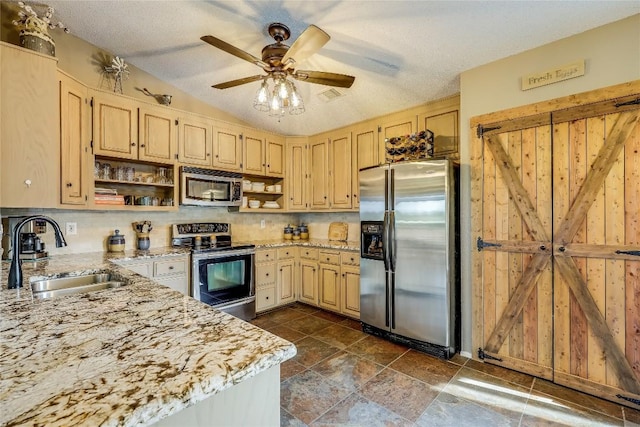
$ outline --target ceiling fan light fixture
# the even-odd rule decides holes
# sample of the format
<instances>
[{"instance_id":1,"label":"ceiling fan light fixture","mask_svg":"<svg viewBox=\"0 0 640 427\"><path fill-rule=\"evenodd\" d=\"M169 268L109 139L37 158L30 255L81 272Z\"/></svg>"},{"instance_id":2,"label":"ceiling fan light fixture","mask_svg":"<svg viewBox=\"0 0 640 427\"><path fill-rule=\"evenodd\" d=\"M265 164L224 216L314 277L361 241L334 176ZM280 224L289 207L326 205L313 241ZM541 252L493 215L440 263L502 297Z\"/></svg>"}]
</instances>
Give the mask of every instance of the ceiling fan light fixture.
<instances>
[{"instance_id":1,"label":"ceiling fan light fixture","mask_svg":"<svg viewBox=\"0 0 640 427\"><path fill-rule=\"evenodd\" d=\"M289 114L294 115L298 115L304 113L305 111L304 103L297 89L293 83L290 83L291 87L290 97L289 102Z\"/></svg>"},{"instance_id":2,"label":"ceiling fan light fixture","mask_svg":"<svg viewBox=\"0 0 640 427\"><path fill-rule=\"evenodd\" d=\"M270 103L269 116L280 117L284 115L284 101L280 98L278 94L278 89L276 85L273 90L273 93L271 97Z\"/></svg>"},{"instance_id":3,"label":"ceiling fan light fixture","mask_svg":"<svg viewBox=\"0 0 640 427\"><path fill-rule=\"evenodd\" d=\"M262 84L255 96L253 105L255 109L260 110L258 111L266 112L270 111L270 99L269 88L266 79L264 79Z\"/></svg>"}]
</instances>

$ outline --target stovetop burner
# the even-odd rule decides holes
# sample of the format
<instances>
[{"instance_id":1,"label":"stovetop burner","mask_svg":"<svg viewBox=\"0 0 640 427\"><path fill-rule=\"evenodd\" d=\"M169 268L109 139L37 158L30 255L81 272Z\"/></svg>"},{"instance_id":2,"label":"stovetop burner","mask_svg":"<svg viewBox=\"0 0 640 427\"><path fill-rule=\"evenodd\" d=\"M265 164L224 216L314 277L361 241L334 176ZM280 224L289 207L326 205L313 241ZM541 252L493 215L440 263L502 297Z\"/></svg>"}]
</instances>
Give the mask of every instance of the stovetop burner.
<instances>
[{"instance_id":1,"label":"stovetop burner","mask_svg":"<svg viewBox=\"0 0 640 427\"><path fill-rule=\"evenodd\" d=\"M193 253L224 251L255 248L255 245L249 244L241 244L231 243L230 225L226 223L188 223L186 224L173 224L172 246L190 248Z\"/></svg>"}]
</instances>

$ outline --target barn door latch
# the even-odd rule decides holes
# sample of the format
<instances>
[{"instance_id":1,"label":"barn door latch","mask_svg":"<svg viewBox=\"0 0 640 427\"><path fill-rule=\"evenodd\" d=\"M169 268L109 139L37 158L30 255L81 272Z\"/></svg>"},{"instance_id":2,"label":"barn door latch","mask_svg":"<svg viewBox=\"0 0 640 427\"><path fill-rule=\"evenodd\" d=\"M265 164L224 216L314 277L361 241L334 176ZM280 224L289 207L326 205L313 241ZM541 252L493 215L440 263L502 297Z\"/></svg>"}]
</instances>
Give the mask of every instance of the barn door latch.
<instances>
[{"instance_id":1,"label":"barn door latch","mask_svg":"<svg viewBox=\"0 0 640 427\"><path fill-rule=\"evenodd\" d=\"M478 124L477 129L477 136L478 138L482 138L484 133L487 132L494 130L500 129L501 127L502 126L490 127L484 127L480 124Z\"/></svg>"},{"instance_id":2,"label":"barn door latch","mask_svg":"<svg viewBox=\"0 0 640 427\"><path fill-rule=\"evenodd\" d=\"M627 255L640 256L640 251L634 251L632 250L628 251L616 250L615 253L618 254L623 254Z\"/></svg>"},{"instance_id":3,"label":"barn door latch","mask_svg":"<svg viewBox=\"0 0 640 427\"><path fill-rule=\"evenodd\" d=\"M491 360L493 360L501 362L503 361L502 359L495 357L484 352L485 351L481 348L478 348L478 357L482 360L486 359Z\"/></svg>"},{"instance_id":4,"label":"barn door latch","mask_svg":"<svg viewBox=\"0 0 640 427\"><path fill-rule=\"evenodd\" d=\"M480 251L487 247L500 247L503 245L496 243L490 243L483 241L484 240L480 237L478 237L477 240L477 250Z\"/></svg>"},{"instance_id":5,"label":"barn door latch","mask_svg":"<svg viewBox=\"0 0 640 427\"><path fill-rule=\"evenodd\" d=\"M620 394L617 394L616 397L620 399L622 399L628 401L637 405L640 405L640 400L635 398L624 396Z\"/></svg>"},{"instance_id":6,"label":"barn door latch","mask_svg":"<svg viewBox=\"0 0 640 427\"><path fill-rule=\"evenodd\" d=\"M640 105L640 98L636 98L636 99L630 101L619 103L614 104L615 107L618 108L623 106L634 105Z\"/></svg>"}]
</instances>

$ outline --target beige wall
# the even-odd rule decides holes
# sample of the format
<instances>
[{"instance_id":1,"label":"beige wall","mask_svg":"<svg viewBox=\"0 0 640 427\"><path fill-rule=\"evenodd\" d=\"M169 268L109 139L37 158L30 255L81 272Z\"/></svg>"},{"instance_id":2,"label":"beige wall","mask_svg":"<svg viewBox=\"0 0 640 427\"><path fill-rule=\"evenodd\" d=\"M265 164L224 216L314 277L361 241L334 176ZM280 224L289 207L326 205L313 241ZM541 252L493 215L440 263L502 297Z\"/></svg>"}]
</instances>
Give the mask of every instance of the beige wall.
<instances>
[{"instance_id":1,"label":"beige wall","mask_svg":"<svg viewBox=\"0 0 640 427\"><path fill-rule=\"evenodd\" d=\"M469 165L470 118L478 115L547 100L640 79L640 14L497 61L461 73L460 145L461 165L461 226L462 282L463 350L472 354L471 341L472 285L470 253L474 250L473 241L477 236L470 236L470 188ZM586 71L584 76L526 91L520 91L520 76L540 72L581 59L586 60Z\"/></svg>"}]
</instances>

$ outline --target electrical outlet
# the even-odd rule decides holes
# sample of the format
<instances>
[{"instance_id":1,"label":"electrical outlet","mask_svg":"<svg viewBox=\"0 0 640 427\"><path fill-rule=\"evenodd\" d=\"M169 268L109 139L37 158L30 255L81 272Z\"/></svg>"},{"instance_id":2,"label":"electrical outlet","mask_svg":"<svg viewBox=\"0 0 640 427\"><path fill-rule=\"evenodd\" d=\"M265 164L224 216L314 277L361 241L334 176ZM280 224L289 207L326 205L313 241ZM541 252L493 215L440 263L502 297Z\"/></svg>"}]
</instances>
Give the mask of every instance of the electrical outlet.
<instances>
[{"instance_id":1,"label":"electrical outlet","mask_svg":"<svg viewBox=\"0 0 640 427\"><path fill-rule=\"evenodd\" d=\"M260 222L260 228L263 229L266 227L266 222L263 218Z\"/></svg>"},{"instance_id":2,"label":"electrical outlet","mask_svg":"<svg viewBox=\"0 0 640 427\"><path fill-rule=\"evenodd\" d=\"M77 235L77 223L73 222L68 222L66 223L65 224L65 234L68 235Z\"/></svg>"}]
</instances>

